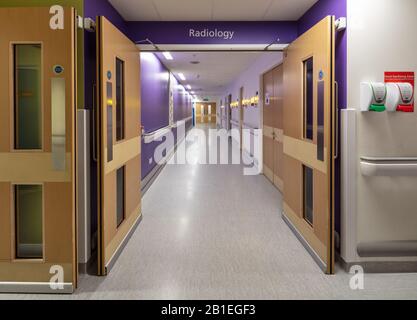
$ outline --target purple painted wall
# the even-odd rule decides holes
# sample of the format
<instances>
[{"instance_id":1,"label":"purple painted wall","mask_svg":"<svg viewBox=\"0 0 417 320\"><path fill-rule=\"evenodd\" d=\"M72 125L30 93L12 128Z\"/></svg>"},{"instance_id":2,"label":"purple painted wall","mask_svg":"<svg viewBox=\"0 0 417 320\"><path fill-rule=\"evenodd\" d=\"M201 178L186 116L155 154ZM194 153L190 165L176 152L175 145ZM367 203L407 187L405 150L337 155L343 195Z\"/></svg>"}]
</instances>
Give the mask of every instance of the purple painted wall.
<instances>
[{"instance_id":1,"label":"purple painted wall","mask_svg":"<svg viewBox=\"0 0 417 320\"><path fill-rule=\"evenodd\" d=\"M146 133L152 132L169 125L169 99L170 75L169 71L153 53L141 53L141 119ZM191 116L191 99L179 82L175 77L171 77L173 91L174 113L174 122L179 121ZM155 148L163 142L159 141L146 144L142 141L142 179L146 177L156 165L153 158ZM176 139L176 130L173 130L174 136ZM189 127L189 122L186 126Z\"/></svg>"},{"instance_id":2,"label":"purple painted wall","mask_svg":"<svg viewBox=\"0 0 417 320\"><path fill-rule=\"evenodd\" d=\"M328 15L333 15L337 18L342 17L347 17L347 0L319 0L314 6L303 15L298 22L298 30L299 36L315 24ZM336 33L336 41L335 45L336 49L335 54L335 75L339 88L339 95L338 104L340 109L343 109L347 107L347 35L346 30ZM336 189L335 196L335 230L340 233L340 157L337 158L335 172L336 170L335 185Z\"/></svg>"},{"instance_id":3,"label":"purple painted wall","mask_svg":"<svg viewBox=\"0 0 417 320\"><path fill-rule=\"evenodd\" d=\"M151 132L169 125L169 71L153 53L141 53L141 108L142 124L145 128L145 132Z\"/></svg>"},{"instance_id":4,"label":"purple painted wall","mask_svg":"<svg viewBox=\"0 0 417 320\"><path fill-rule=\"evenodd\" d=\"M173 96L174 106L174 122L182 120L191 116L192 110L192 104L191 106L192 101L191 97L184 89L180 84L178 80L174 77L172 77Z\"/></svg>"},{"instance_id":5,"label":"purple painted wall","mask_svg":"<svg viewBox=\"0 0 417 320\"><path fill-rule=\"evenodd\" d=\"M177 121L182 119L181 111L182 97L181 92L182 94L182 89L178 80L174 77L172 77L173 98L174 106L174 121Z\"/></svg>"},{"instance_id":6,"label":"purple painted wall","mask_svg":"<svg viewBox=\"0 0 417 320\"><path fill-rule=\"evenodd\" d=\"M278 43L289 43L297 37L298 28L296 22L288 22L284 21L272 22L252 22L248 21L242 22L215 22L211 21L207 22L200 21L192 22L159 22L127 22L131 39L135 41L143 40L147 38L156 44L269 44L275 42L279 39ZM189 29L200 30L208 29L227 30L234 31L233 38L228 40L220 38L198 38L189 36Z\"/></svg>"},{"instance_id":7,"label":"purple painted wall","mask_svg":"<svg viewBox=\"0 0 417 320\"><path fill-rule=\"evenodd\" d=\"M141 119L146 133L152 132L169 125L169 72L157 57L152 53L141 53ZM162 142L154 142L146 144L142 141L142 157L141 168L142 178L146 177L147 175L156 165L153 158L155 148Z\"/></svg>"}]
</instances>

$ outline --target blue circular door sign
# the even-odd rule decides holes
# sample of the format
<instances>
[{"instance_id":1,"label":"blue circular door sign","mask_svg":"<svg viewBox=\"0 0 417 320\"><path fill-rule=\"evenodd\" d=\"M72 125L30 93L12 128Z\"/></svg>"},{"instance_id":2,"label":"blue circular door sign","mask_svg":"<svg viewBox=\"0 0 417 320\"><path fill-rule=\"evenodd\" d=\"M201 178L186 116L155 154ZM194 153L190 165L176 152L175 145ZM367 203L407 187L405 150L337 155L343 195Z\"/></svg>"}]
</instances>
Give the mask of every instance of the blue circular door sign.
<instances>
[{"instance_id":1,"label":"blue circular door sign","mask_svg":"<svg viewBox=\"0 0 417 320\"><path fill-rule=\"evenodd\" d=\"M320 69L319 76L319 80L323 80L324 76L324 72L321 70Z\"/></svg>"},{"instance_id":2,"label":"blue circular door sign","mask_svg":"<svg viewBox=\"0 0 417 320\"><path fill-rule=\"evenodd\" d=\"M57 65L53 67L54 73L58 75L63 73L64 72L64 68L60 65Z\"/></svg>"},{"instance_id":3,"label":"blue circular door sign","mask_svg":"<svg viewBox=\"0 0 417 320\"><path fill-rule=\"evenodd\" d=\"M110 70L109 72L108 70L107 75L108 80L111 80L112 76L112 74Z\"/></svg>"}]
</instances>

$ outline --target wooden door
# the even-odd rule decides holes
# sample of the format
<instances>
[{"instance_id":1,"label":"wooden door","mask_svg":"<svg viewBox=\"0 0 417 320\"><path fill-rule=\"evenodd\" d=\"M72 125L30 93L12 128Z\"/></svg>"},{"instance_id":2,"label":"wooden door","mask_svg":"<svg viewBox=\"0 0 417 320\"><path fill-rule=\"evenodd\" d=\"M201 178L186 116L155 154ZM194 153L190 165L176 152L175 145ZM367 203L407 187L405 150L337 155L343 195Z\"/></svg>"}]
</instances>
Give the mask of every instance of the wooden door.
<instances>
[{"instance_id":1,"label":"wooden door","mask_svg":"<svg viewBox=\"0 0 417 320\"><path fill-rule=\"evenodd\" d=\"M208 111L209 107L208 109L208 104L204 104L201 106L203 106L202 110L203 114L203 123L208 123L208 117L209 119L208 113L209 115Z\"/></svg>"},{"instance_id":2,"label":"wooden door","mask_svg":"<svg viewBox=\"0 0 417 320\"><path fill-rule=\"evenodd\" d=\"M270 98L273 96L273 75L272 70L263 75L263 94L264 98L263 105L263 172L267 179L273 182L274 163L273 162L273 129L272 124L273 120L274 108L273 99Z\"/></svg>"},{"instance_id":3,"label":"wooden door","mask_svg":"<svg viewBox=\"0 0 417 320\"><path fill-rule=\"evenodd\" d=\"M216 109L214 104L210 104L210 107L208 121L210 123L214 123L216 118L215 117L216 115L215 111Z\"/></svg>"},{"instance_id":4,"label":"wooden door","mask_svg":"<svg viewBox=\"0 0 417 320\"><path fill-rule=\"evenodd\" d=\"M217 105L216 103L212 103L211 106L211 123L215 124L217 121Z\"/></svg>"},{"instance_id":5,"label":"wooden door","mask_svg":"<svg viewBox=\"0 0 417 320\"><path fill-rule=\"evenodd\" d=\"M285 52L284 65L284 169L284 217L302 237L310 249L312 255L326 273L332 273L334 265L334 241L333 237L334 219L334 160L333 153L335 141L334 121L336 113L334 99L334 17L329 16L314 26L291 44Z\"/></svg>"},{"instance_id":6,"label":"wooden door","mask_svg":"<svg viewBox=\"0 0 417 320\"><path fill-rule=\"evenodd\" d=\"M96 115L97 119L98 157L98 224L99 241L98 250L98 264L99 274L105 275L113 263L125 238L140 221L141 213L141 150L140 89L140 60L139 51L136 45L132 42L104 17L97 17L97 49L98 105Z\"/></svg>"},{"instance_id":7,"label":"wooden door","mask_svg":"<svg viewBox=\"0 0 417 320\"><path fill-rule=\"evenodd\" d=\"M283 177L284 166L283 161L283 95L283 67L284 66L280 65L272 70L273 86L273 98L272 96L273 103L272 114L272 118L270 122L272 126L273 136L273 183L282 193L284 188Z\"/></svg>"},{"instance_id":8,"label":"wooden door","mask_svg":"<svg viewBox=\"0 0 417 320\"><path fill-rule=\"evenodd\" d=\"M264 91L263 116L263 173L282 193L283 189L283 128L283 66L281 64L263 75L263 80Z\"/></svg>"},{"instance_id":9,"label":"wooden door","mask_svg":"<svg viewBox=\"0 0 417 320\"><path fill-rule=\"evenodd\" d=\"M199 124L203 123L204 117L203 119L204 115L204 106L200 104L196 104L196 122Z\"/></svg>"},{"instance_id":10,"label":"wooden door","mask_svg":"<svg viewBox=\"0 0 417 320\"><path fill-rule=\"evenodd\" d=\"M49 282L55 273L60 284L57 291L72 292L77 285L76 220L76 116L76 42L75 9L64 7L62 28L54 29L50 27L51 15L48 8L0 8L0 91L0 276L0 290L46 292L50 289Z\"/></svg>"}]
</instances>

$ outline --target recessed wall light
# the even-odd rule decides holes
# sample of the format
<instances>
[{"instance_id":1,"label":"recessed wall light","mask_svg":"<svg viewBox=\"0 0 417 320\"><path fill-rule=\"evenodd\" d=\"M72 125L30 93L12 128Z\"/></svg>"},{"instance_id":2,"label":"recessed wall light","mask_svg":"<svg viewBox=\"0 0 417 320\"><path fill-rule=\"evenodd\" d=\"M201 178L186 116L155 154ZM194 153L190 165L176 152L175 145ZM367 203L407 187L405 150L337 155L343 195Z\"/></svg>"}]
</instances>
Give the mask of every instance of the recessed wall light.
<instances>
[{"instance_id":1,"label":"recessed wall light","mask_svg":"<svg viewBox=\"0 0 417 320\"><path fill-rule=\"evenodd\" d=\"M184 81L186 80L186 79L183 73L178 73L179 78Z\"/></svg>"},{"instance_id":2,"label":"recessed wall light","mask_svg":"<svg viewBox=\"0 0 417 320\"><path fill-rule=\"evenodd\" d=\"M164 57L168 60L173 60L173 58L171 54L169 53L171 52L163 52Z\"/></svg>"},{"instance_id":3,"label":"recessed wall light","mask_svg":"<svg viewBox=\"0 0 417 320\"><path fill-rule=\"evenodd\" d=\"M192 89L191 85L187 85L186 87L190 90Z\"/></svg>"}]
</instances>

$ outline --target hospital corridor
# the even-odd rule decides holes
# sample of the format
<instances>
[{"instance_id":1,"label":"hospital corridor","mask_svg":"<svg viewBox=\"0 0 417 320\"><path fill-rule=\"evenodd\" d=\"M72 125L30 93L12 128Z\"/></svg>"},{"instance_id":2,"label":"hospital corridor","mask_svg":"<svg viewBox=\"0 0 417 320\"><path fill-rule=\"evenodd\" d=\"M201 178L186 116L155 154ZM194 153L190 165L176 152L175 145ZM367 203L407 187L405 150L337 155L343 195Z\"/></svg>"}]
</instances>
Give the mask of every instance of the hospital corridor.
<instances>
[{"instance_id":1,"label":"hospital corridor","mask_svg":"<svg viewBox=\"0 0 417 320\"><path fill-rule=\"evenodd\" d=\"M417 300L417 154L415 96L416 44L403 35L417 33L417 0L75 0L53 1L3 0L0 9L0 300L132 300L147 302L156 316L204 316L254 315L274 306L255 302L271 300ZM389 41L379 41L388 35Z\"/></svg>"}]
</instances>

